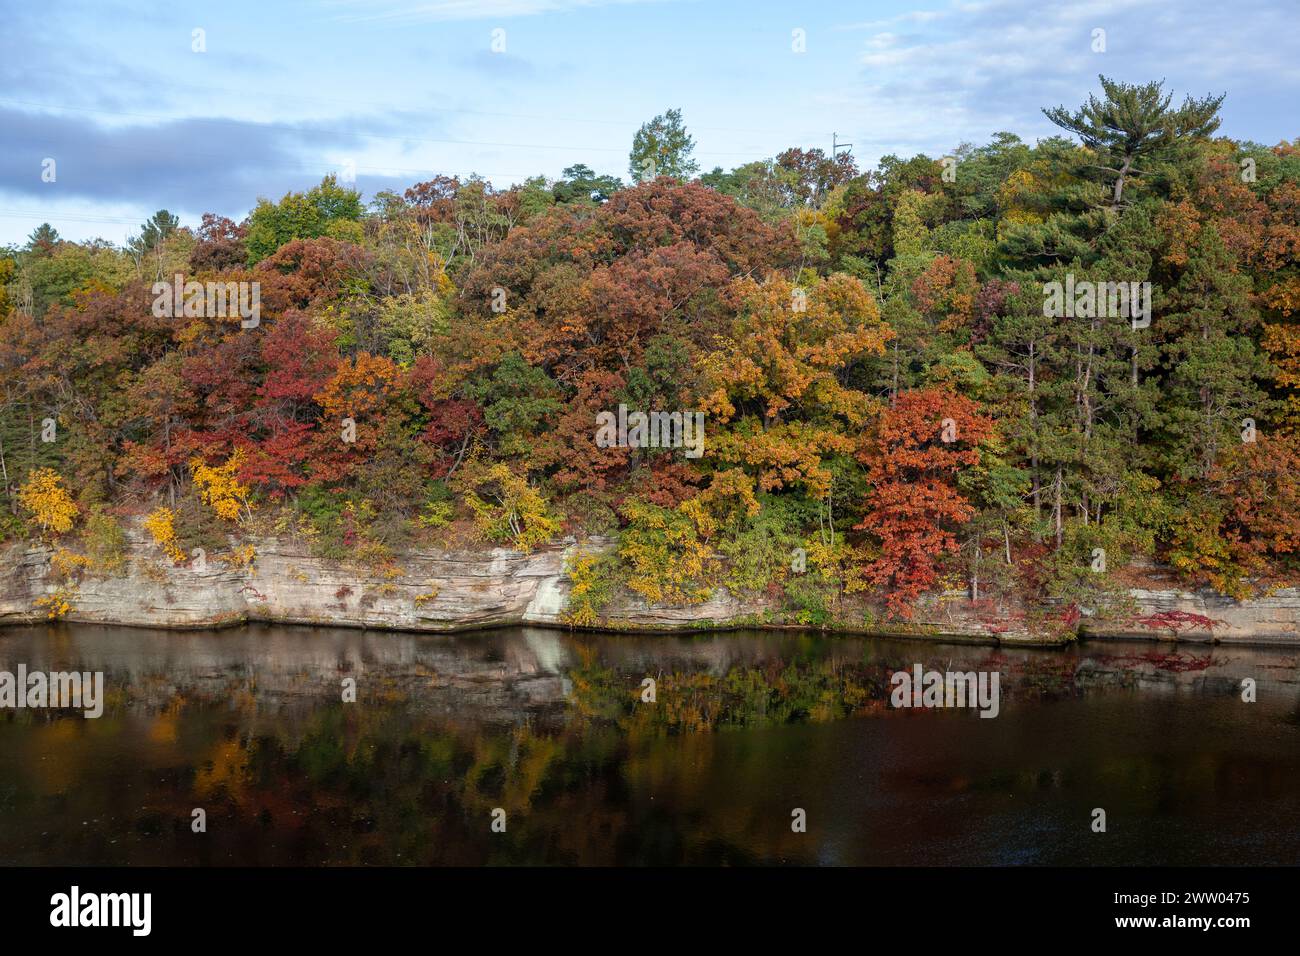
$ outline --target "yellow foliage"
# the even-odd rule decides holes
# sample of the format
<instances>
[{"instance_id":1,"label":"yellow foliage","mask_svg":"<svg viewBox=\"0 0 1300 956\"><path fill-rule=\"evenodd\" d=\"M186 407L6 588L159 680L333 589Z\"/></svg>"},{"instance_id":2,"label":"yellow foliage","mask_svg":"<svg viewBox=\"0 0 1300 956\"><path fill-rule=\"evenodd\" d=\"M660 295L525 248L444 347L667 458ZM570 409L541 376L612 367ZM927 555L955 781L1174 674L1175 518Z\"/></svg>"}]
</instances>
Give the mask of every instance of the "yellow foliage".
<instances>
[{"instance_id":1,"label":"yellow foliage","mask_svg":"<svg viewBox=\"0 0 1300 956\"><path fill-rule=\"evenodd\" d=\"M565 569L570 582L570 591L568 604L564 617L565 621L576 626L591 627L599 621L599 611L608 599L608 583L600 572L600 555L580 551L570 558Z\"/></svg>"},{"instance_id":2,"label":"yellow foliage","mask_svg":"<svg viewBox=\"0 0 1300 956\"><path fill-rule=\"evenodd\" d=\"M53 620L61 618L72 612L76 608L71 604L72 593L66 589L60 587L52 594L37 598L34 603L35 608L45 610L48 619Z\"/></svg>"},{"instance_id":3,"label":"yellow foliage","mask_svg":"<svg viewBox=\"0 0 1300 956\"><path fill-rule=\"evenodd\" d=\"M1278 323L1264 326L1263 346L1270 352L1277 371L1275 377L1279 387L1286 389L1285 397L1287 412L1283 420L1283 427L1290 432L1300 431L1300 326ZM1288 316L1294 308L1300 308L1300 279L1291 279L1296 289L1296 303L1287 303L1277 299L1270 301L1266 291L1264 298L1267 304ZM1273 287L1274 291L1280 287L1280 283Z\"/></svg>"},{"instance_id":4,"label":"yellow foliage","mask_svg":"<svg viewBox=\"0 0 1300 956\"><path fill-rule=\"evenodd\" d=\"M870 420L877 404L868 394L843 384L845 370L866 357L882 354L894 331L883 323L875 300L858 279L838 273L802 288L777 274L760 284L746 277L733 282L732 292L740 301L739 315L726 333L717 337L715 349L701 359L705 382L701 404L718 424L733 423L733 427L714 432L712 455L722 462L746 466L767 492L801 484L815 497L825 496L831 477L821 462L827 452L851 453L853 436ZM761 415L740 415L744 408L761 410Z\"/></svg>"},{"instance_id":5,"label":"yellow foliage","mask_svg":"<svg viewBox=\"0 0 1300 956\"><path fill-rule=\"evenodd\" d=\"M90 567L91 563L90 558L75 553L65 548L60 548L51 556L51 566L60 578L67 579L75 576L79 570Z\"/></svg>"},{"instance_id":6,"label":"yellow foliage","mask_svg":"<svg viewBox=\"0 0 1300 956\"><path fill-rule=\"evenodd\" d=\"M210 505L218 516L226 520L237 520L241 513L241 506L247 514L253 509L247 499L249 488L239 482L236 476L244 461L243 449L237 449L224 464L216 467L209 466L196 456L189 464L194 481L204 502Z\"/></svg>"},{"instance_id":7,"label":"yellow foliage","mask_svg":"<svg viewBox=\"0 0 1300 956\"><path fill-rule=\"evenodd\" d=\"M620 538L619 554L628 569L627 586L653 602L696 604L707 600L713 590L706 580L707 563L714 555L704 539L717 528L697 498L682 503L675 511L634 500L623 509L630 522Z\"/></svg>"},{"instance_id":8,"label":"yellow foliage","mask_svg":"<svg viewBox=\"0 0 1300 956\"><path fill-rule=\"evenodd\" d=\"M694 499L709 517L710 525L706 538L712 534L712 526L718 525L736 527L746 520L757 517L762 508L754 494L755 481L738 468L715 472L708 488ZM703 531L705 527L698 519L697 526Z\"/></svg>"},{"instance_id":9,"label":"yellow foliage","mask_svg":"<svg viewBox=\"0 0 1300 956\"><path fill-rule=\"evenodd\" d=\"M254 545L249 543L235 547L229 554L220 555L219 560L231 567L237 569L249 568L253 563L257 554Z\"/></svg>"},{"instance_id":10,"label":"yellow foliage","mask_svg":"<svg viewBox=\"0 0 1300 956\"><path fill-rule=\"evenodd\" d=\"M851 454L856 447L856 439L841 427L827 427L800 421L781 423L765 429L752 421L744 421L735 429L716 433L712 441L713 454L718 460L748 466L756 471L760 488L764 491L775 491L791 486L803 486L812 498L822 498L829 492L832 478L830 471L824 467L823 457L828 453Z\"/></svg>"},{"instance_id":11,"label":"yellow foliage","mask_svg":"<svg viewBox=\"0 0 1300 956\"><path fill-rule=\"evenodd\" d=\"M1247 578L1246 569L1235 560L1229 542L1223 534L1218 516L1203 512L1175 515L1170 524L1170 544L1167 556L1168 563L1183 576L1195 581L1207 583L1219 592L1240 600L1250 597L1252 590Z\"/></svg>"},{"instance_id":12,"label":"yellow foliage","mask_svg":"<svg viewBox=\"0 0 1300 956\"><path fill-rule=\"evenodd\" d=\"M1020 224L1031 224L1043 222L1045 217L1039 212L1035 201L1042 190L1042 186L1034 174L1023 168L1010 174L997 191L996 200L1002 212L1001 221Z\"/></svg>"},{"instance_id":13,"label":"yellow foliage","mask_svg":"<svg viewBox=\"0 0 1300 956\"><path fill-rule=\"evenodd\" d=\"M539 491L528 483L526 479L515 474L502 462L482 469L476 464L466 469L464 501L473 513L476 526L484 537L497 542L511 541L516 550L526 553L555 536L560 531L561 523L548 512L547 503Z\"/></svg>"},{"instance_id":14,"label":"yellow foliage","mask_svg":"<svg viewBox=\"0 0 1300 956\"><path fill-rule=\"evenodd\" d=\"M143 523L143 527L150 533L154 540L174 562L179 563L186 560L186 556L179 545L175 529L175 514L170 508L160 507L151 513Z\"/></svg>"},{"instance_id":15,"label":"yellow foliage","mask_svg":"<svg viewBox=\"0 0 1300 956\"><path fill-rule=\"evenodd\" d=\"M20 504L30 513L31 519L39 525L42 533L63 534L71 529L80 510L63 484L63 479L53 469L43 468L30 473L26 482L20 489L18 495Z\"/></svg>"}]
</instances>

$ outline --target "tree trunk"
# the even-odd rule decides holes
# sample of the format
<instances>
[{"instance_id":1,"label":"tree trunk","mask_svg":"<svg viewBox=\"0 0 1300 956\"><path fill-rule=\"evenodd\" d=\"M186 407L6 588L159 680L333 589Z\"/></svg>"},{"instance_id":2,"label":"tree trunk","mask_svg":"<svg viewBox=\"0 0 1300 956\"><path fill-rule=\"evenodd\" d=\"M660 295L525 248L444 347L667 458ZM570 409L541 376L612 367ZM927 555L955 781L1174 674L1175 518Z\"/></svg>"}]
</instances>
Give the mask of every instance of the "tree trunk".
<instances>
[{"instance_id":1,"label":"tree trunk","mask_svg":"<svg viewBox=\"0 0 1300 956\"><path fill-rule=\"evenodd\" d=\"M1035 540L1039 539L1038 525L1041 521L1041 485L1039 471L1039 460L1037 451L1038 417L1036 398L1036 355L1035 344L1031 342L1029 348L1028 377L1029 409L1034 447L1031 453L1032 498L1034 510L1035 528Z\"/></svg>"},{"instance_id":2,"label":"tree trunk","mask_svg":"<svg viewBox=\"0 0 1300 956\"><path fill-rule=\"evenodd\" d=\"M1131 168L1132 160L1132 156L1126 156L1119 172L1114 188L1112 205L1116 207L1120 204L1127 175Z\"/></svg>"},{"instance_id":3,"label":"tree trunk","mask_svg":"<svg viewBox=\"0 0 1300 956\"><path fill-rule=\"evenodd\" d=\"M1063 544L1062 507L1063 494L1062 479L1062 471L1058 466L1055 476L1054 526L1055 532L1055 546L1058 550Z\"/></svg>"}]
</instances>

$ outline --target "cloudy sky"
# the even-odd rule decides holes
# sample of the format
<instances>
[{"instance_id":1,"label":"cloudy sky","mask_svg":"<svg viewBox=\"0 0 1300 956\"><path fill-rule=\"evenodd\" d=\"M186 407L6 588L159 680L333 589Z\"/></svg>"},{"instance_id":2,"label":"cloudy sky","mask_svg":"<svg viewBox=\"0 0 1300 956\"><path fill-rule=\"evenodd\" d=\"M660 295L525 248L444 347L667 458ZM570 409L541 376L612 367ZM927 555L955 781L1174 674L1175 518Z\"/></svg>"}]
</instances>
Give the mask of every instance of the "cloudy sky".
<instances>
[{"instance_id":1,"label":"cloudy sky","mask_svg":"<svg viewBox=\"0 0 1300 956\"><path fill-rule=\"evenodd\" d=\"M1176 95L1226 92L1223 133L1271 145L1300 135L1300 43L1293 2L1253 0L1118 0L1061 4L1036 0L898 2L791 0L231 0L171 3L50 0L8 5L0 38L0 244L19 243L43 220L71 239L101 237L120 243L154 210L166 207L194 225L205 210L241 218L260 196L274 198L351 169L366 196L440 174L482 174L501 187L580 162L626 179L627 151L638 124L668 108L681 107L703 168L732 167L795 146L830 148L832 132L848 143L864 169L886 153L941 155L963 141L978 143L1005 129L1031 141L1052 131L1039 107L1082 102L1102 72L1130 82L1164 78ZM54 159L54 183L41 178L46 159ZM1093 51L1097 29L1105 31L1105 52ZM804 31L806 52L795 52L795 30Z\"/></svg>"}]
</instances>

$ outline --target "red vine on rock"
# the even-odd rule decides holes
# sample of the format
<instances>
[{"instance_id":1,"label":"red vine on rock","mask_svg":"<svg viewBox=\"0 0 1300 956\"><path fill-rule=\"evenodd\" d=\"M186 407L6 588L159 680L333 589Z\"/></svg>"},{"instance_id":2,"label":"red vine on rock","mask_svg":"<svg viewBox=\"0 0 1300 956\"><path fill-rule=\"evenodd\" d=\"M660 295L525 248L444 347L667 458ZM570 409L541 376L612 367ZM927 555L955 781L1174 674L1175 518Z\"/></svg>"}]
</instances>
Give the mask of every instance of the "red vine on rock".
<instances>
[{"instance_id":1,"label":"red vine on rock","mask_svg":"<svg viewBox=\"0 0 1300 956\"><path fill-rule=\"evenodd\" d=\"M1210 618L1204 615L1178 610L1169 610L1130 618L1126 623L1133 625L1139 625L1151 631L1169 630L1175 637L1184 630L1203 630L1213 634L1214 627L1225 625L1223 621Z\"/></svg>"},{"instance_id":2,"label":"red vine on rock","mask_svg":"<svg viewBox=\"0 0 1300 956\"><path fill-rule=\"evenodd\" d=\"M976 621L983 626L988 633L995 634L1002 634L1010 631L1018 624L1023 625L1025 618L1023 610L999 609L991 599L983 598L969 603L975 614Z\"/></svg>"}]
</instances>

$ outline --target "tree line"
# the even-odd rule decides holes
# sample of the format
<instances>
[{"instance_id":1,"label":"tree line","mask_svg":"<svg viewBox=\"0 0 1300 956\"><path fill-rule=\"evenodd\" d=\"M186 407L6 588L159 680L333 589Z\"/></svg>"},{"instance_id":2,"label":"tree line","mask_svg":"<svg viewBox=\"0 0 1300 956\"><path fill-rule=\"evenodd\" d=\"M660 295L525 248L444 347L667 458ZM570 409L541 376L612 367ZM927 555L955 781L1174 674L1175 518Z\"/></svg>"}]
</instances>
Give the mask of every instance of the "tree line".
<instances>
[{"instance_id":1,"label":"tree line","mask_svg":"<svg viewBox=\"0 0 1300 956\"><path fill-rule=\"evenodd\" d=\"M0 257L0 470L8 505L0 522L5 537L58 537L70 554L120 551L122 521L145 514L165 560L184 561L193 546L224 553L249 532L303 535L319 551L382 573L415 543L478 539L529 550L566 534L616 536L615 552L572 561L574 621L592 624L616 587L659 601L698 602L718 586L770 595L784 619L827 625L861 610L904 619L927 593L963 587L975 601L1047 597L1071 607L1117 592L1154 560L1185 582L1241 597L1293 580L1300 543L1300 326L1300 147L1287 141L1272 147L1217 136L1221 95L1174 103L1160 83L1130 85L1106 80L1081 108L1044 110L1062 132L1031 145L1009 132L943 156L886 157L865 173L846 155L793 147L771 159L700 173L679 110L643 125L629 155L630 185L580 165L501 190L481 178L440 177L370 199L335 179L255 206L242 223L209 213L194 231L161 210L128 245L65 242L47 225ZM237 316L154 316L152 287L179 274L188 280L259 283L262 316L252 329ZM619 408L704 413L703 453L595 442L597 420ZM1113 305L1118 287L1146 292L1145 322ZM1066 309L1048 307L1049 289L1074 295Z\"/></svg>"}]
</instances>

